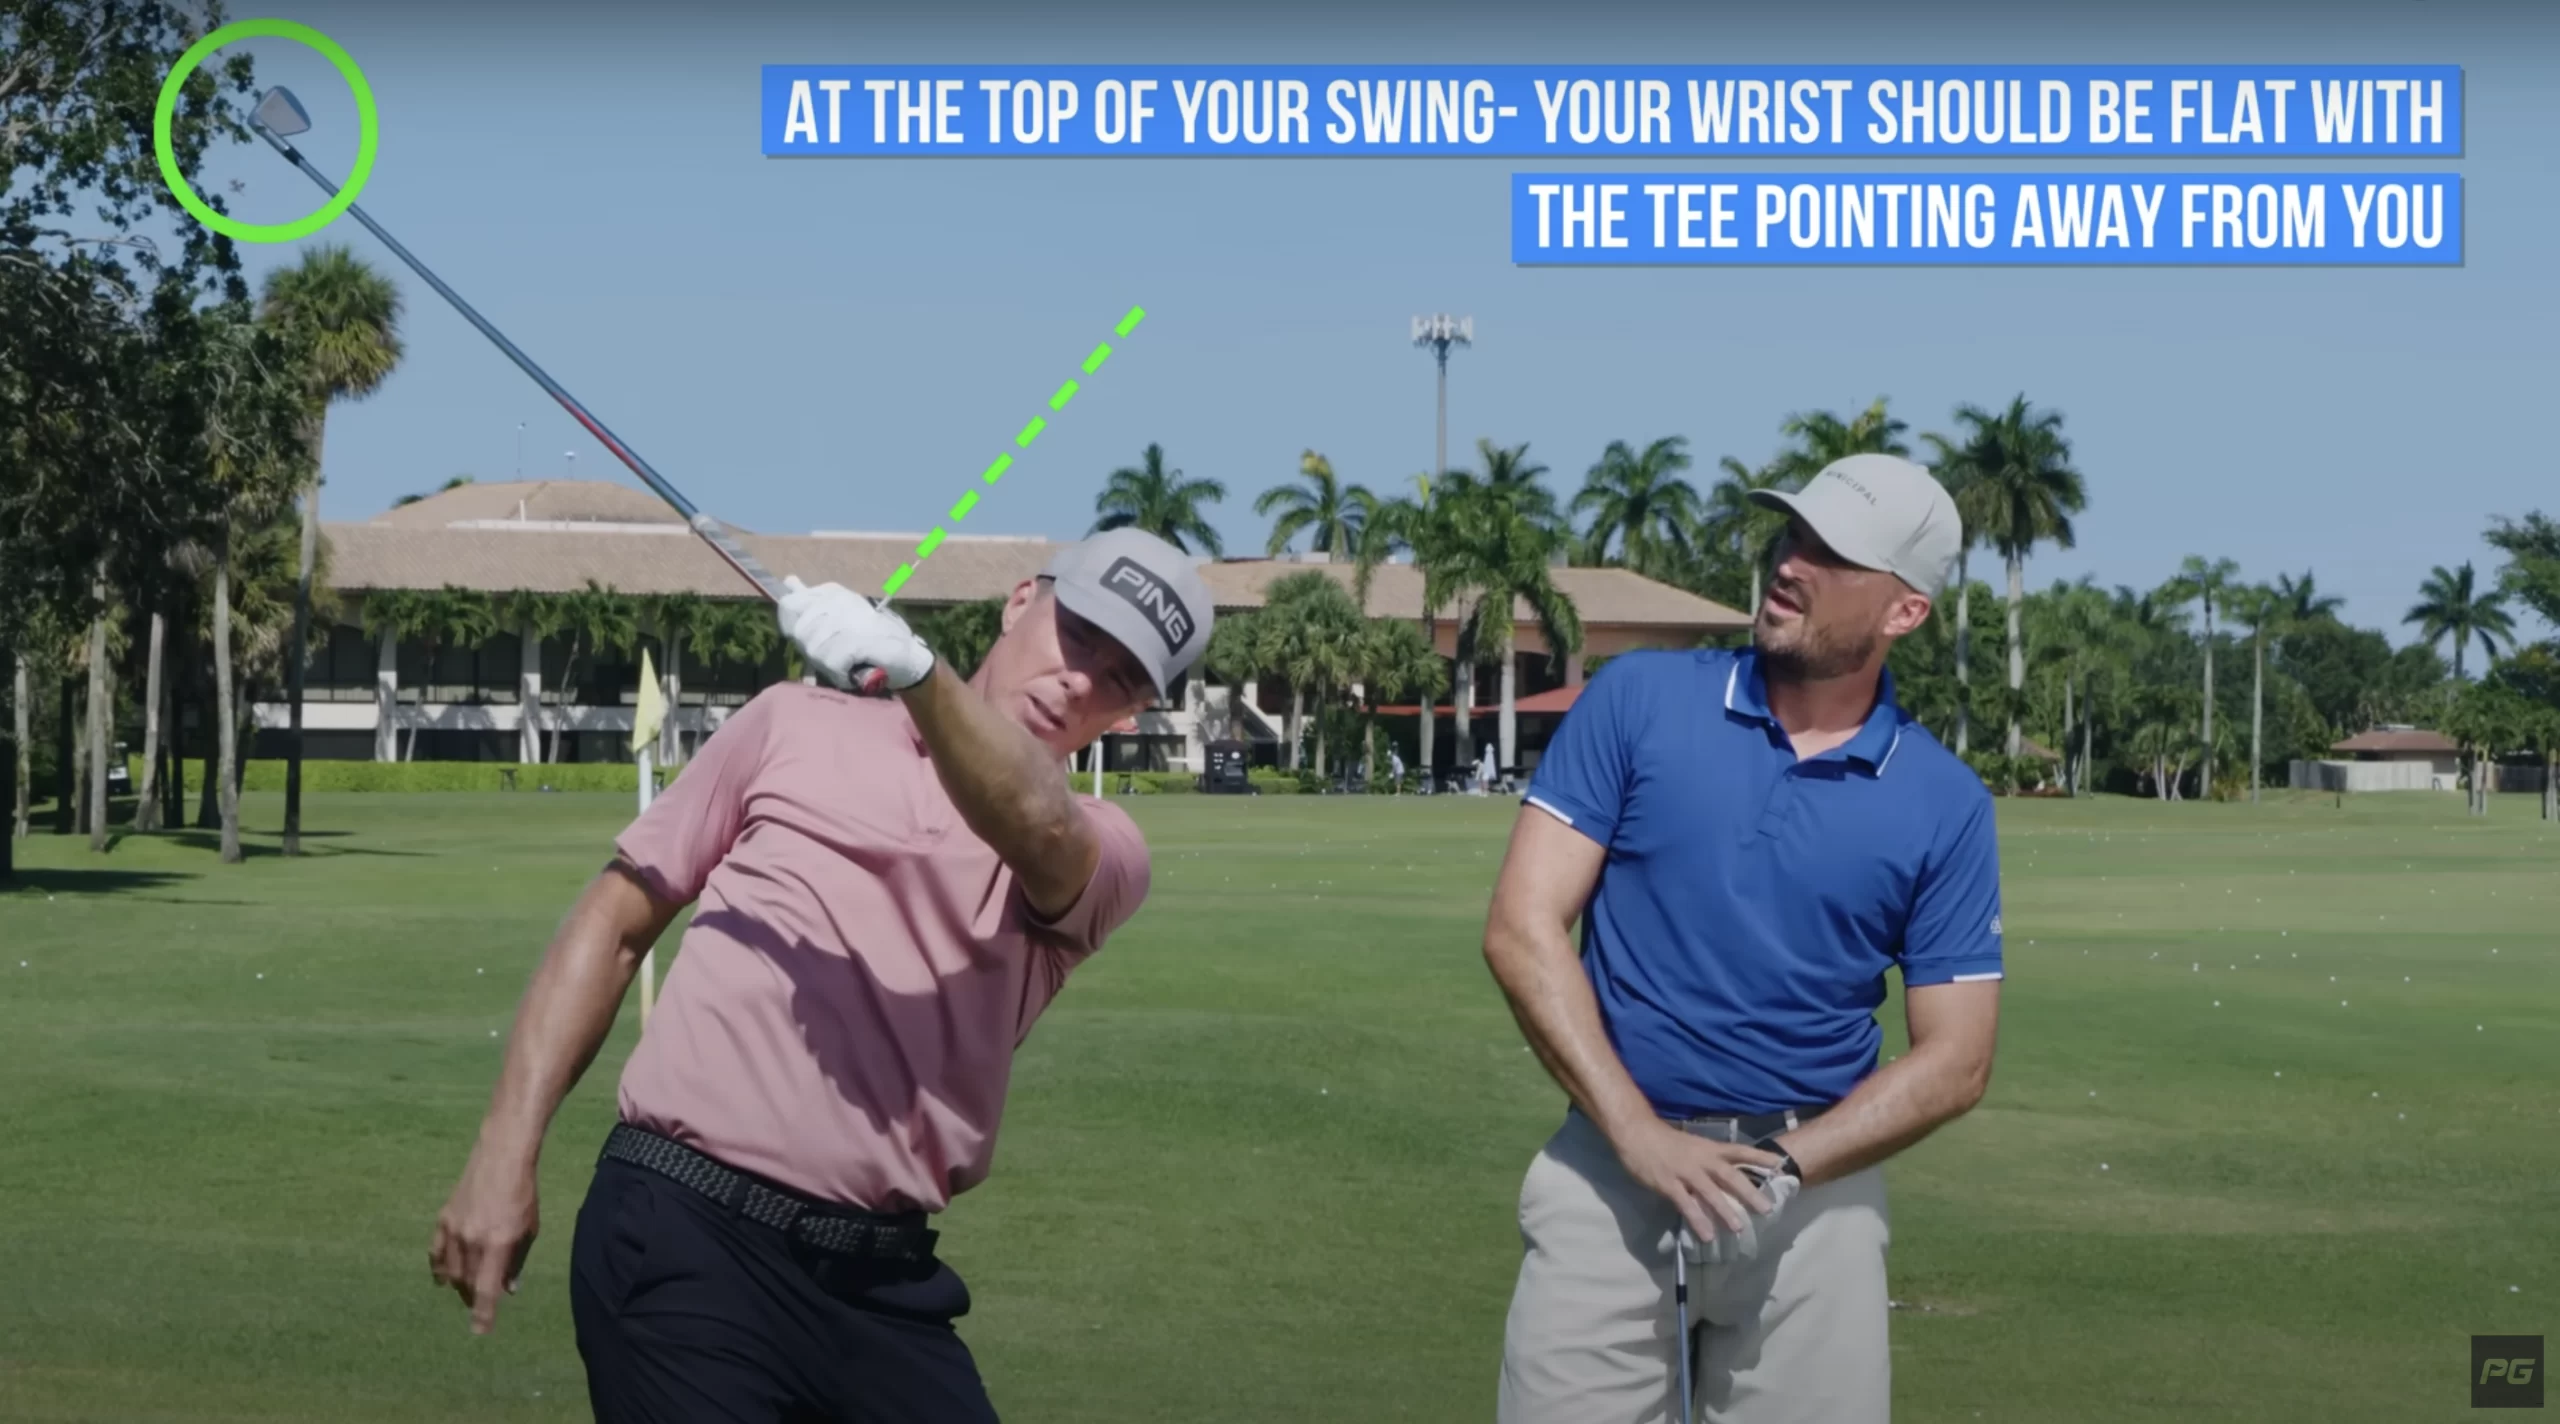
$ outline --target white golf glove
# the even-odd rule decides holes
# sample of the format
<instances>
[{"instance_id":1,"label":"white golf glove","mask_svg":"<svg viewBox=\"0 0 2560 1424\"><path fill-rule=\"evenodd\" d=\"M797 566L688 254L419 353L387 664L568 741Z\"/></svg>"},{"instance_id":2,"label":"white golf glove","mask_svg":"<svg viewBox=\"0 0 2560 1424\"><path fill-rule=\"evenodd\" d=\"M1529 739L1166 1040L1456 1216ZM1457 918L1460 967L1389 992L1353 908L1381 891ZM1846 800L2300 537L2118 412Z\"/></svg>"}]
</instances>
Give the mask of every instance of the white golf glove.
<instances>
[{"instance_id":1,"label":"white golf glove","mask_svg":"<svg viewBox=\"0 0 2560 1424\"><path fill-rule=\"evenodd\" d=\"M793 575L784 579L785 594L778 603L779 630L799 648L806 662L839 687L852 687L863 670L877 668L892 691L912 687L932 673L936 656L897 615L834 582L807 588Z\"/></svg>"},{"instance_id":2,"label":"white golf glove","mask_svg":"<svg viewBox=\"0 0 2560 1424\"><path fill-rule=\"evenodd\" d=\"M1756 1259L1762 1234L1773 1229L1792 1197L1801 1189L1802 1183L1792 1175L1755 1166L1740 1168L1772 1203L1770 1211L1762 1215L1745 1202L1737 1202L1746 1221L1739 1234L1719 1228L1712 1240L1701 1243L1683 1225L1679 1232L1681 1248L1687 1252L1690 1260L1706 1266Z\"/></svg>"}]
</instances>

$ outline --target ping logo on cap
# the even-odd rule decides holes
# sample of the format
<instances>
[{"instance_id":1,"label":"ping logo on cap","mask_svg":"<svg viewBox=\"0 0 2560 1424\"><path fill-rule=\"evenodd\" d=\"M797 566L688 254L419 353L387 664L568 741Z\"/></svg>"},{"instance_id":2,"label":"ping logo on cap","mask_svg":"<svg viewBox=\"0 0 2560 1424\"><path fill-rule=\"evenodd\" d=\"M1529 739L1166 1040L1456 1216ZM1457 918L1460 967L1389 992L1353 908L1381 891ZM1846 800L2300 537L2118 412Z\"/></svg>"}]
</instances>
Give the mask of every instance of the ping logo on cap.
<instances>
[{"instance_id":1,"label":"ping logo on cap","mask_svg":"<svg viewBox=\"0 0 2560 1424\"><path fill-rule=\"evenodd\" d=\"M1190 611L1175 592L1131 558L1117 558L1102 578L1102 586L1136 608L1164 639L1168 655L1179 650L1197 627Z\"/></svg>"}]
</instances>

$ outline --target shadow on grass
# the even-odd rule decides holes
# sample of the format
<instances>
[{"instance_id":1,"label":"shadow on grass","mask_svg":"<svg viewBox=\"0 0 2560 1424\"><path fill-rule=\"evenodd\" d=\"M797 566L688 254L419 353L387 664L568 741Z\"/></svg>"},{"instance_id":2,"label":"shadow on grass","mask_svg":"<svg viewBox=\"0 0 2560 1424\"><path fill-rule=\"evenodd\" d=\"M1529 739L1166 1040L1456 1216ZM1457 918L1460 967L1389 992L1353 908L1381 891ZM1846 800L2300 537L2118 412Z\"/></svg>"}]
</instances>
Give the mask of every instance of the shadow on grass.
<instances>
[{"instance_id":1,"label":"shadow on grass","mask_svg":"<svg viewBox=\"0 0 2560 1424\"><path fill-rule=\"evenodd\" d=\"M38 868L21 866L7 880L0 880L0 890L35 890L45 893L112 894L164 887L194 878L184 873L96 868Z\"/></svg>"},{"instance_id":2,"label":"shadow on grass","mask_svg":"<svg viewBox=\"0 0 2560 1424\"><path fill-rule=\"evenodd\" d=\"M345 855L409 858L431 858L433 853L352 846L333 846L319 851L307 850L301 858L313 860ZM157 838L205 851L220 852L221 836L218 830L191 829L158 833ZM281 846L273 842L280 839L281 832L244 832L241 847L243 858L283 858ZM305 840L319 839L322 833L306 831L301 834ZM347 832L325 833L341 837Z\"/></svg>"}]
</instances>

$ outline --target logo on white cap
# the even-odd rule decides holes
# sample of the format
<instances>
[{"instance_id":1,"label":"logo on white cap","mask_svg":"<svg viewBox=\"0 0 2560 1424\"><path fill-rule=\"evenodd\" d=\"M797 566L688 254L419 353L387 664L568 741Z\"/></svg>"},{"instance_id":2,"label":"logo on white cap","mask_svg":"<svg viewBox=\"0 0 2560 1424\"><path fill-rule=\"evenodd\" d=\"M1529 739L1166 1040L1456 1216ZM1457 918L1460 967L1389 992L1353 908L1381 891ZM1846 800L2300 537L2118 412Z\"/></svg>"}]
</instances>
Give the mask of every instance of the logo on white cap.
<instances>
[{"instance_id":1,"label":"logo on white cap","mask_svg":"<svg viewBox=\"0 0 2560 1424\"><path fill-rule=\"evenodd\" d=\"M1124 556L1114 561L1101 580L1102 587L1124 600L1144 616L1165 643L1168 656L1178 651L1190 636L1195 624L1190 610L1175 592L1134 560Z\"/></svg>"}]
</instances>

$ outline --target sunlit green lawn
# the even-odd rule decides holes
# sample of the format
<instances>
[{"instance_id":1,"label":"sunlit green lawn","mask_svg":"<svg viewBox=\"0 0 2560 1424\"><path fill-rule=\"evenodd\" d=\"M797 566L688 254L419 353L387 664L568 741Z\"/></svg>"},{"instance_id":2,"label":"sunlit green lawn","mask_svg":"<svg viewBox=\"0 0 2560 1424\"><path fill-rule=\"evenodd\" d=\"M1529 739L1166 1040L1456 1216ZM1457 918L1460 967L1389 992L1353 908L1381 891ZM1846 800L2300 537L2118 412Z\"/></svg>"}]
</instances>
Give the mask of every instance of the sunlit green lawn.
<instances>
[{"instance_id":1,"label":"sunlit green lawn","mask_svg":"<svg viewBox=\"0 0 2560 1424\"><path fill-rule=\"evenodd\" d=\"M2004 803L2010 966L1999 1067L1988 1102L1892 1166L1897 1420L2398 1420L2463 1418L2470 1333L2560 1334L2560 836L2516 796L2475 822L2452 795L2235 805ZM423 1264L431 1222L467 1149L525 973L628 810L620 796L318 796L308 860L275 856L276 798L250 797L251 860L223 868L202 836L124 840L106 857L50 835L20 844L20 880L0 894L0 1418L12 1420L568 1420L586 1417L564 1286L567 1236L636 1026L636 1006L560 1119L544 1169L546 1235L495 1336L475 1340ZM1154 899L1077 978L1025 1048L993 1178L941 1224L979 1306L963 1325L1008 1421L1488 1420L1516 1244L1519 1175L1561 1109L1480 964L1480 917L1513 802L1270 797L1133 801L1157 854Z\"/></svg>"}]
</instances>

